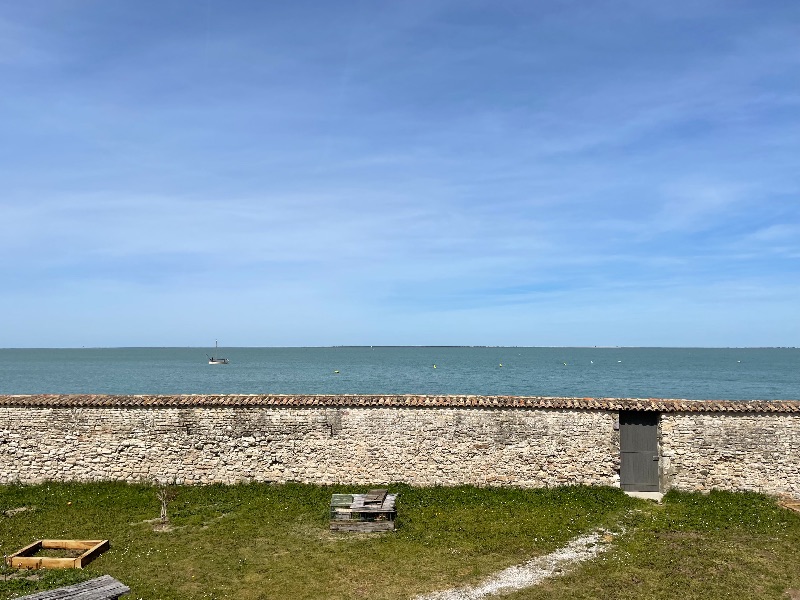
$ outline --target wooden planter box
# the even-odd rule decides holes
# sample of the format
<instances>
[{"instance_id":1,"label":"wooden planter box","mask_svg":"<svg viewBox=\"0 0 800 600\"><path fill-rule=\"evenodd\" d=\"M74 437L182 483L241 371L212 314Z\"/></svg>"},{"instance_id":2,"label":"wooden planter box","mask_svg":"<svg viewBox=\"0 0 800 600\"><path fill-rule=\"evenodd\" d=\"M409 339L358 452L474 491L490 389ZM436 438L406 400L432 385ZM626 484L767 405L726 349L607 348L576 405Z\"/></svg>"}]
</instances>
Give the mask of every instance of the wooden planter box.
<instances>
[{"instance_id":1,"label":"wooden planter box","mask_svg":"<svg viewBox=\"0 0 800 600\"><path fill-rule=\"evenodd\" d=\"M6 563L13 568L46 569L82 568L109 547L109 540L39 540L6 557ZM59 558L43 556L33 556L39 551L48 549L83 551L79 556L72 558Z\"/></svg>"},{"instance_id":2,"label":"wooden planter box","mask_svg":"<svg viewBox=\"0 0 800 600\"><path fill-rule=\"evenodd\" d=\"M366 494L333 494L330 507L330 529L336 531L373 532L395 530L396 510L395 506L396 494L388 494L386 489L382 490L371 490Z\"/></svg>"}]
</instances>

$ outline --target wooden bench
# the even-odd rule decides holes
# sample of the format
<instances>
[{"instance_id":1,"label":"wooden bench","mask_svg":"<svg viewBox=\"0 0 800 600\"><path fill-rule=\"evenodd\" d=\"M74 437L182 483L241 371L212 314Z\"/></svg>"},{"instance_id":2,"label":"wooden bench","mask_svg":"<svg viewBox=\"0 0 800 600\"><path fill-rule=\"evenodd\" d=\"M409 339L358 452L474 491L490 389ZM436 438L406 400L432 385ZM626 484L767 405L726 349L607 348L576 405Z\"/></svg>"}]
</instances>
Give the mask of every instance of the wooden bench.
<instances>
[{"instance_id":1,"label":"wooden bench","mask_svg":"<svg viewBox=\"0 0 800 600\"><path fill-rule=\"evenodd\" d=\"M108 575L104 575L78 584L45 591L21 597L16 600L115 600L121 596L130 592L130 588Z\"/></svg>"}]
</instances>

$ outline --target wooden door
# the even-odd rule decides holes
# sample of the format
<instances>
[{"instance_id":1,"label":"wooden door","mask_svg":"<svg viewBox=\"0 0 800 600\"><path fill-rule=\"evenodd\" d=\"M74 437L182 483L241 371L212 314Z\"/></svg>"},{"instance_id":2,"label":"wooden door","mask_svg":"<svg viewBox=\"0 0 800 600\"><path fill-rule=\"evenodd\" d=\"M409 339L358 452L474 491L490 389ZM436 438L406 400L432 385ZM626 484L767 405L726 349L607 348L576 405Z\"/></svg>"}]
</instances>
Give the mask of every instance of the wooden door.
<instances>
[{"instance_id":1,"label":"wooden door","mask_svg":"<svg viewBox=\"0 0 800 600\"><path fill-rule=\"evenodd\" d=\"M659 417L659 413L639 411L621 411L620 416L620 440L621 456L620 479L622 489L628 491L659 491L659 462L657 433Z\"/></svg>"}]
</instances>

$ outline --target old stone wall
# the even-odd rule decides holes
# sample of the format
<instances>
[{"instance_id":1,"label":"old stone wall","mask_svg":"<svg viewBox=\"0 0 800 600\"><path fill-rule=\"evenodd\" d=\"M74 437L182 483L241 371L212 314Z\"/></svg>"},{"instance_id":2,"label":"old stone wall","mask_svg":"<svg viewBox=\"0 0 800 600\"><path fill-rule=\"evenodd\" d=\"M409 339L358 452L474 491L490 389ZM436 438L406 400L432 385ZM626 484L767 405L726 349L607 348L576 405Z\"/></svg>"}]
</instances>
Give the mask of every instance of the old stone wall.
<instances>
[{"instance_id":1,"label":"old stone wall","mask_svg":"<svg viewBox=\"0 0 800 600\"><path fill-rule=\"evenodd\" d=\"M417 485L507 485L537 487L565 484L619 485L620 438L617 426L620 411L643 411L659 414L658 455L662 490L752 490L800 497L800 401L713 402L678 400L449 396L42 396L0 396L0 483L79 480L171 481L195 484L252 481L375 484L405 482Z\"/></svg>"},{"instance_id":2,"label":"old stone wall","mask_svg":"<svg viewBox=\"0 0 800 600\"><path fill-rule=\"evenodd\" d=\"M660 433L662 489L675 489L707 491L715 489L749 490L774 494L789 494L800 498L800 414L691 414L666 414L661 415Z\"/></svg>"},{"instance_id":3,"label":"old stone wall","mask_svg":"<svg viewBox=\"0 0 800 600\"><path fill-rule=\"evenodd\" d=\"M376 484L402 481L419 485L508 485L537 487L565 484L618 485L619 441L612 412L552 409L388 408L157 407L153 408L92 407L55 408L37 407L0 407L0 483L33 483L48 480L167 480L185 483L256 481Z\"/></svg>"}]
</instances>

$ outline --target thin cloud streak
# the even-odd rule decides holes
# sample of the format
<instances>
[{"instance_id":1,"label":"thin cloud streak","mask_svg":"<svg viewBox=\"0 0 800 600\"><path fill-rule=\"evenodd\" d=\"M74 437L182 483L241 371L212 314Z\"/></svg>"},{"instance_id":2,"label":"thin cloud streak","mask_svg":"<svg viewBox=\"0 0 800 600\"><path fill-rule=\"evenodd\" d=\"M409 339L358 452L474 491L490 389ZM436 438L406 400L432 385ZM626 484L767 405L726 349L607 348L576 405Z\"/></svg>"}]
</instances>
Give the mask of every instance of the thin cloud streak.
<instances>
[{"instance_id":1,"label":"thin cloud streak","mask_svg":"<svg viewBox=\"0 0 800 600\"><path fill-rule=\"evenodd\" d=\"M78 345L89 327L94 345L177 344L210 325L196 304L232 307L214 317L213 328L230 332L228 343L262 345L419 343L518 344L625 343L711 345L792 345L796 331L774 323L796 321L798 235L800 228L797 173L800 89L794 75L800 58L795 5L778 3L765 10L753 3L679 3L668 6L619 2L606 7L452 2L271 6L240 0L193 12L151 2L60 7L58 3L0 8L0 74L9 85L0 105L9 118L0 123L1 234L16 257L0 267L0 275L12 287L0 300L7 339L1 345ZM725 332L723 318L740 323Z\"/></svg>"}]
</instances>

